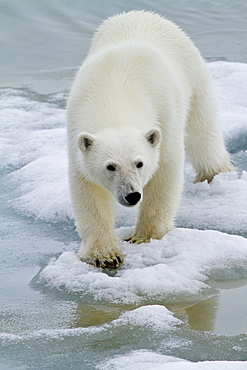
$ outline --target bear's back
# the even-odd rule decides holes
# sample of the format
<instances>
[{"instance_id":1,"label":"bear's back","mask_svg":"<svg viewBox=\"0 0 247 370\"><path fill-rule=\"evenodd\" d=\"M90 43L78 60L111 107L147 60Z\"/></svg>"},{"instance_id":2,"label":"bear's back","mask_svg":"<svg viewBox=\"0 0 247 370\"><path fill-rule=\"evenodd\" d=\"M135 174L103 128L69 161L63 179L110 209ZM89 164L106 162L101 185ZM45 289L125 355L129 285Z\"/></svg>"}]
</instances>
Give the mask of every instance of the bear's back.
<instances>
[{"instance_id":1,"label":"bear's back","mask_svg":"<svg viewBox=\"0 0 247 370\"><path fill-rule=\"evenodd\" d=\"M131 12L120 14L107 19L106 19L98 29L94 37L89 53L89 55L105 50L117 44L132 40L139 40L143 42L152 44L168 55L177 59L181 55L186 56L183 54L189 55L198 53L192 42L179 27L172 22L162 17L157 14L145 11L131 11Z\"/></svg>"}]
</instances>

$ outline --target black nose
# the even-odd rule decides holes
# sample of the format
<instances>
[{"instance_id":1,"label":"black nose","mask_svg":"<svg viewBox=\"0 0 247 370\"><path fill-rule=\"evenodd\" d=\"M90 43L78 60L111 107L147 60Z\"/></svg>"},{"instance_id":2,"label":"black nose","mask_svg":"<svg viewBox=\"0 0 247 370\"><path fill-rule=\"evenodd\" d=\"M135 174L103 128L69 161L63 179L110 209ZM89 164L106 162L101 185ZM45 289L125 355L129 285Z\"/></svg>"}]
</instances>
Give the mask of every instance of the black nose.
<instances>
[{"instance_id":1,"label":"black nose","mask_svg":"<svg viewBox=\"0 0 247 370\"><path fill-rule=\"evenodd\" d=\"M125 198L127 202L131 205L134 205L138 203L141 198L141 194L138 192L135 192L128 194Z\"/></svg>"}]
</instances>

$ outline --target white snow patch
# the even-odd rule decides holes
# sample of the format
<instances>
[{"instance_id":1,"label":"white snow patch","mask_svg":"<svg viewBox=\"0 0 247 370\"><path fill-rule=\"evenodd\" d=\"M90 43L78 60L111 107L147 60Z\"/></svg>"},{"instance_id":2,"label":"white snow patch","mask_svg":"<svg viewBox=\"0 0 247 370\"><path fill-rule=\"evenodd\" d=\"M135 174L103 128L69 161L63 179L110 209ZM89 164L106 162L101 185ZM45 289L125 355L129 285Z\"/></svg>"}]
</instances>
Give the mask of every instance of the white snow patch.
<instances>
[{"instance_id":1,"label":"white snow patch","mask_svg":"<svg viewBox=\"0 0 247 370\"><path fill-rule=\"evenodd\" d=\"M152 240L149 244L131 245L125 241L121 243L122 252L126 255L124 265L117 272L115 276L110 276L101 270L88 265L80 261L76 254L72 252L65 252L58 258L52 258L46 267L39 273L39 281L44 284L57 289L65 289L70 292L79 292L81 296L92 296L94 300L106 300L112 302L137 303L146 299L162 300L170 295L176 296L197 294L208 288L206 280L214 277L218 270L224 270L225 275L235 267L242 267L246 272L247 254L247 241L244 237L230 235L214 231L206 231L183 229L174 229L160 240ZM121 239L127 236L134 230L130 228L123 228L116 231Z\"/></svg>"},{"instance_id":2,"label":"white snow patch","mask_svg":"<svg viewBox=\"0 0 247 370\"><path fill-rule=\"evenodd\" d=\"M247 366L247 362L235 361L218 361L192 362L182 360L178 358L157 353L151 351L143 350L139 350L135 351L131 351L129 354L116 356L113 358L98 365L96 369L105 370L134 370L138 369L147 370L246 370Z\"/></svg>"}]
</instances>

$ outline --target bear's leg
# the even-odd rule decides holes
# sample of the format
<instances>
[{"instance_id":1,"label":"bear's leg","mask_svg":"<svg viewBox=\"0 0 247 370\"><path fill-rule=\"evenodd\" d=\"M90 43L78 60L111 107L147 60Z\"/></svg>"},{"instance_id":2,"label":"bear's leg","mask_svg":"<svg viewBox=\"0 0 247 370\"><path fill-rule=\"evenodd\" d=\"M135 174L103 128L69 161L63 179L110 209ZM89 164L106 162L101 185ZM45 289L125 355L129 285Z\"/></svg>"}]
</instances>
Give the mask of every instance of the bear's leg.
<instances>
[{"instance_id":1,"label":"bear's leg","mask_svg":"<svg viewBox=\"0 0 247 370\"><path fill-rule=\"evenodd\" d=\"M80 236L83 240L78 255L81 260L99 267L118 267L121 262L122 264L122 257L119 250L117 237L114 232L114 210L115 206L113 196L108 192L99 186L88 181L78 173L75 176L71 175L70 180L70 184L73 206L76 222L77 230Z\"/></svg>"},{"instance_id":2,"label":"bear's leg","mask_svg":"<svg viewBox=\"0 0 247 370\"><path fill-rule=\"evenodd\" d=\"M194 183L206 180L210 183L215 175L221 172L226 172L234 170L233 166L231 164L229 155L225 148L221 132L217 121L215 105L210 88L206 82L204 83L203 89L195 94L192 103L188 118L186 144L186 153L190 162L191 162L196 173L196 177Z\"/></svg>"},{"instance_id":3,"label":"bear's leg","mask_svg":"<svg viewBox=\"0 0 247 370\"><path fill-rule=\"evenodd\" d=\"M162 160L158 170L148 184L144 188L143 200L140 206L140 210L134 234L131 238L127 239L130 243L147 243L152 239L160 239L170 230L174 227L173 222L180 200L183 184L183 170L184 156L182 149L179 156L178 152L176 164L171 161L165 165L162 165Z\"/></svg>"}]
</instances>

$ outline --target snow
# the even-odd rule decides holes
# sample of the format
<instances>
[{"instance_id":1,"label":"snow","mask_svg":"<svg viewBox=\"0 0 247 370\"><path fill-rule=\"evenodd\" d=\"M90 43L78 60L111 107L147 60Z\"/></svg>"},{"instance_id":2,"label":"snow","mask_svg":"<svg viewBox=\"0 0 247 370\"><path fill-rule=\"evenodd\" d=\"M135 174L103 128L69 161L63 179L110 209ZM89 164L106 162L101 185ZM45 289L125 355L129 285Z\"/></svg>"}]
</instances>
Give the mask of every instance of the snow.
<instances>
[{"instance_id":1,"label":"snow","mask_svg":"<svg viewBox=\"0 0 247 370\"><path fill-rule=\"evenodd\" d=\"M241 135L245 137L246 141L247 129L247 124L246 120L247 112L247 105L245 92L247 91L246 64L222 62L209 63L211 75L213 79L214 87L218 106L220 123L224 133L225 141L232 141Z\"/></svg>"},{"instance_id":2,"label":"snow","mask_svg":"<svg viewBox=\"0 0 247 370\"><path fill-rule=\"evenodd\" d=\"M236 171L228 173L221 173L213 179L213 181L210 185L206 182L195 184L189 181L184 184L184 195L182 199L180 208L178 212L177 219L179 223L186 227L214 229L224 231L235 234L247 235L247 172L243 171L238 175Z\"/></svg>"},{"instance_id":3,"label":"snow","mask_svg":"<svg viewBox=\"0 0 247 370\"><path fill-rule=\"evenodd\" d=\"M130 354L123 356L117 356L98 366L97 365L97 369L103 370L112 369L131 370L135 370L138 368L145 370L155 369L156 367L162 369L166 369L167 364L174 362L177 366L186 363L186 362L174 357L164 355L149 351L140 350L138 351L131 351Z\"/></svg>"},{"instance_id":4,"label":"snow","mask_svg":"<svg viewBox=\"0 0 247 370\"><path fill-rule=\"evenodd\" d=\"M121 315L118 319L113 321L113 325L123 325L140 326L144 326L154 331L166 331L170 329L174 326L182 323L182 321L177 318L167 309L163 306L159 305L151 305L147 306L143 306L136 309L132 311L127 312Z\"/></svg>"},{"instance_id":5,"label":"snow","mask_svg":"<svg viewBox=\"0 0 247 370\"><path fill-rule=\"evenodd\" d=\"M105 370L111 369L126 370L135 370L138 368L144 370L212 370L246 370L247 366L246 362L234 361L229 362L225 361L207 361L194 363L177 358L143 350L133 351L129 354L124 356L117 356L109 360L105 363L98 365L96 369Z\"/></svg>"},{"instance_id":6,"label":"snow","mask_svg":"<svg viewBox=\"0 0 247 370\"><path fill-rule=\"evenodd\" d=\"M52 258L46 267L39 273L39 280L42 284L59 289L65 289L69 292L80 293L81 298L89 294L96 301L104 300L112 302L121 302L126 304L137 303L150 299L161 301L172 296L173 302L176 298L181 300L181 296L185 299L208 289L207 280L215 278L227 269L227 274L233 278L241 277L240 272L234 272L235 267L247 267L247 240L242 237L225 234L215 231L203 231L178 228L171 231L160 241L154 240L150 243L137 246L130 245L126 242L122 242L122 253L126 255L123 267L119 269L114 277L110 276L98 269L81 262L74 252L65 252L57 258ZM127 237L134 229L123 228L117 231L121 238Z\"/></svg>"}]
</instances>

